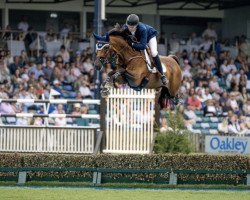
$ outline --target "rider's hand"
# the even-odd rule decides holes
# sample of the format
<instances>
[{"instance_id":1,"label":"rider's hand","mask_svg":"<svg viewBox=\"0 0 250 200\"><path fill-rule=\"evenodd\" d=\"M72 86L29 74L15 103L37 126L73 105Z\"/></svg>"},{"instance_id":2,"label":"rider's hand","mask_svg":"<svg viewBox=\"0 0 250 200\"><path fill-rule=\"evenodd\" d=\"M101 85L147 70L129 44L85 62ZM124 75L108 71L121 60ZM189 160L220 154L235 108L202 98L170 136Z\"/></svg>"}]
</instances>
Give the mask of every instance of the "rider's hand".
<instances>
[{"instance_id":1,"label":"rider's hand","mask_svg":"<svg viewBox=\"0 0 250 200\"><path fill-rule=\"evenodd\" d=\"M131 40L127 40L127 42L132 48L133 46L133 42Z\"/></svg>"}]
</instances>

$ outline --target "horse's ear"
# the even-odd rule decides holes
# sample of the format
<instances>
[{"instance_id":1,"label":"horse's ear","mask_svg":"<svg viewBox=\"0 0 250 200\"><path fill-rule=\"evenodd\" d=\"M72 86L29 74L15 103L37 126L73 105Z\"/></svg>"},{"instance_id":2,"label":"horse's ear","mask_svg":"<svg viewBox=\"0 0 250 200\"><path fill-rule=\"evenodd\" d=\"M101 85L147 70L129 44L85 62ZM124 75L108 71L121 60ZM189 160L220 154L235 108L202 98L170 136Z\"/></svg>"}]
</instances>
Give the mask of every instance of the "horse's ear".
<instances>
[{"instance_id":1,"label":"horse's ear","mask_svg":"<svg viewBox=\"0 0 250 200\"><path fill-rule=\"evenodd\" d=\"M95 33L93 33L93 37L97 40L100 40L98 39L102 36L100 36Z\"/></svg>"},{"instance_id":2,"label":"horse's ear","mask_svg":"<svg viewBox=\"0 0 250 200\"><path fill-rule=\"evenodd\" d=\"M108 33L104 36L100 36L94 33L93 32L93 37L98 41L110 42L109 41L109 37Z\"/></svg>"},{"instance_id":3,"label":"horse's ear","mask_svg":"<svg viewBox=\"0 0 250 200\"><path fill-rule=\"evenodd\" d=\"M116 23L114 27L115 29L120 30L121 28L120 24L118 23Z\"/></svg>"}]
</instances>

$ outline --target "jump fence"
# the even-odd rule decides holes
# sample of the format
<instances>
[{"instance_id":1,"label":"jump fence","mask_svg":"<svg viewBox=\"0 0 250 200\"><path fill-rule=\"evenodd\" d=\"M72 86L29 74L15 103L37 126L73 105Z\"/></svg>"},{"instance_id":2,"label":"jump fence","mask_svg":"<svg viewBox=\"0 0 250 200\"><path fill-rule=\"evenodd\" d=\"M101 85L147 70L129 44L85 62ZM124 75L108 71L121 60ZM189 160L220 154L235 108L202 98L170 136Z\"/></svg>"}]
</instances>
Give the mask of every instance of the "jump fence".
<instances>
[{"instance_id":1,"label":"jump fence","mask_svg":"<svg viewBox=\"0 0 250 200\"><path fill-rule=\"evenodd\" d=\"M141 154L150 153L152 149L154 130L153 131L155 108L155 90L145 89L139 92L137 92L131 89L112 89L109 96L107 97L106 116L106 128L105 132L106 138L106 147L104 152L109 153L134 153Z\"/></svg>"},{"instance_id":2,"label":"jump fence","mask_svg":"<svg viewBox=\"0 0 250 200\"><path fill-rule=\"evenodd\" d=\"M0 127L0 152L33 152L56 153L84 153L93 154L95 151L96 143L99 132L97 128L61 127L22 127Z\"/></svg>"},{"instance_id":3,"label":"jump fence","mask_svg":"<svg viewBox=\"0 0 250 200\"><path fill-rule=\"evenodd\" d=\"M153 128L155 120L155 91L147 89L137 92L131 89L112 89L110 94L106 100L106 104L100 106L104 108L104 118L99 114L78 114L80 115L45 113L46 114L26 113L16 113L10 114L4 113L0 113L0 117L31 118L41 117L45 119L52 118L85 118L99 120L106 125L101 129L105 136L102 141L102 149L104 153L148 154L152 152L154 140L154 130ZM57 127L46 124L39 127L35 126L0 125L0 151L5 152L40 152L63 153L93 153L97 142L100 143L102 138L97 133L99 126L79 127L73 124L68 127ZM50 104L65 104L74 103L93 104L100 105L102 101L89 99L82 100L62 99L46 99L42 100L28 99L0 99L0 103L8 102L11 103L38 103L48 108ZM195 146L196 152L204 151L204 137L199 134L191 134L189 138Z\"/></svg>"}]
</instances>

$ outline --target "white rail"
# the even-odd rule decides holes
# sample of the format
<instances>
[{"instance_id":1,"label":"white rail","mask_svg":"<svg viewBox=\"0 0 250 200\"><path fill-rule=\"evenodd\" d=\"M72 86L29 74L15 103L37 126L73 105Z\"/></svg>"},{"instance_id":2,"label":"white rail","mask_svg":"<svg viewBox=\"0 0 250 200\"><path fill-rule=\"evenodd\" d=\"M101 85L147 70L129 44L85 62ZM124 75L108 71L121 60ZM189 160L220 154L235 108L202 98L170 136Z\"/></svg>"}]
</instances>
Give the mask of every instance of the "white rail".
<instances>
[{"instance_id":1,"label":"white rail","mask_svg":"<svg viewBox=\"0 0 250 200\"><path fill-rule=\"evenodd\" d=\"M48 128L42 127L0 127L0 152L35 152L58 153L86 153L91 154L94 152L95 142L95 137L97 129L91 128L70 128L62 127L64 128L57 127L53 127Z\"/></svg>"}]
</instances>

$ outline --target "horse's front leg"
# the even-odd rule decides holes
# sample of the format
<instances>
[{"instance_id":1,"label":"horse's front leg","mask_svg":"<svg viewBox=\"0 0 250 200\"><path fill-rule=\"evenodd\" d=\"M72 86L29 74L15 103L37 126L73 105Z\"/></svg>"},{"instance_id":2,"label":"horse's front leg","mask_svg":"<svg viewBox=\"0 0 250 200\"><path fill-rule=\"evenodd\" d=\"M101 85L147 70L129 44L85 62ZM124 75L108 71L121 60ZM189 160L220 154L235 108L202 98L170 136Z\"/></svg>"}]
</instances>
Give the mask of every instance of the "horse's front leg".
<instances>
[{"instance_id":1,"label":"horse's front leg","mask_svg":"<svg viewBox=\"0 0 250 200\"><path fill-rule=\"evenodd\" d=\"M114 85L113 81L114 83L114 77L113 76L116 72L117 71L112 71L108 73L107 77L103 83L102 86L104 88L112 88Z\"/></svg>"},{"instance_id":2,"label":"horse's front leg","mask_svg":"<svg viewBox=\"0 0 250 200\"><path fill-rule=\"evenodd\" d=\"M113 76L116 72L117 71L112 71L108 73L107 77L103 83L102 84L101 96L104 98L108 96L109 94L110 87L111 89L114 85L113 80Z\"/></svg>"},{"instance_id":3,"label":"horse's front leg","mask_svg":"<svg viewBox=\"0 0 250 200\"><path fill-rule=\"evenodd\" d=\"M110 88L113 88L114 86L114 82L120 78L118 77L121 77L124 72L123 68L122 70L113 71L109 73L106 79L103 83L102 85L102 89L101 93L102 97L106 97L108 96L110 92L109 93Z\"/></svg>"}]
</instances>

